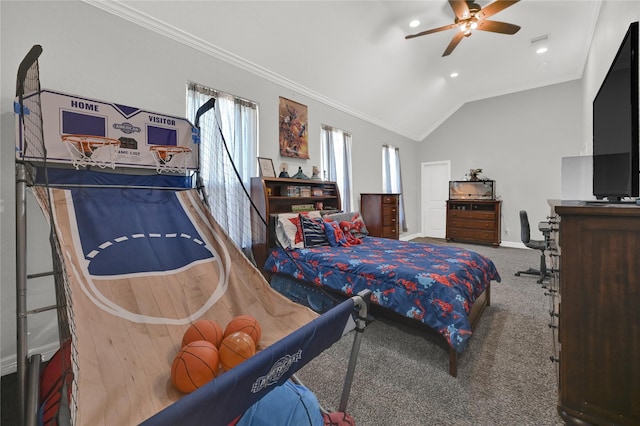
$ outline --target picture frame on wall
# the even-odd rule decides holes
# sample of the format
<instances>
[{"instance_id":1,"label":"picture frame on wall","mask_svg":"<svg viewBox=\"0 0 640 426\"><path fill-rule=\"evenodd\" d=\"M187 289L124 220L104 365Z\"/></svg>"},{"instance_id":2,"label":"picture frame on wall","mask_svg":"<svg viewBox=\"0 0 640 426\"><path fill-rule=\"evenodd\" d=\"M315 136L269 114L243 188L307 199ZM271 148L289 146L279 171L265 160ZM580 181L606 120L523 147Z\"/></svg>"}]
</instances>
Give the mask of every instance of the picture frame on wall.
<instances>
[{"instance_id":1,"label":"picture frame on wall","mask_svg":"<svg viewBox=\"0 0 640 426\"><path fill-rule=\"evenodd\" d=\"M305 159L309 159L308 136L308 110L307 106L285 98L279 97L279 137L280 155L285 157Z\"/></svg>"},{"instance_id":2,"label":"picture frame on wall","mask_svg":"<svg viewBox=\"0 0 640 426\"><path fill-rule=\"evenodd\" d=\"M274 166L271 158L262 157L258 157L259 169L261 177L276 177Z\"/></svg>"}]
</instances>

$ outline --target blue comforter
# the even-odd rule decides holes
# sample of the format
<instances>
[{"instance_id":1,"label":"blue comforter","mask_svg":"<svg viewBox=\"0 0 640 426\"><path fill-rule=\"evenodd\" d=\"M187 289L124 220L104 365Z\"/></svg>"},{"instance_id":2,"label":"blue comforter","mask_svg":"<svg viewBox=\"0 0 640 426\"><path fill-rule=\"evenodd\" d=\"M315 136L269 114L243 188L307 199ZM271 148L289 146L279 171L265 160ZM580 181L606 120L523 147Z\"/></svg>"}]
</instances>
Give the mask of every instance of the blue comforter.
<instances>
[{"instance_id":1,"label":"blue comforter","mask_svg":"<svg viewBox=\"0 0 640 426\"><path fill-rule=\"evenodd\" d=\"M291 276L297 279L333 289L350 296L366 289L373 291L372 301L405 316L422 322L440 333L456 351L462 352L472 332L468 316L476 299L487 287L491 280L500 281L500 276L492 260L472 251L455 247L400 241L366 236L359 245L344 247L331 247L327 246L290 250L274 248L265 265L265 270Z\"/></svg>"}]
</instances>

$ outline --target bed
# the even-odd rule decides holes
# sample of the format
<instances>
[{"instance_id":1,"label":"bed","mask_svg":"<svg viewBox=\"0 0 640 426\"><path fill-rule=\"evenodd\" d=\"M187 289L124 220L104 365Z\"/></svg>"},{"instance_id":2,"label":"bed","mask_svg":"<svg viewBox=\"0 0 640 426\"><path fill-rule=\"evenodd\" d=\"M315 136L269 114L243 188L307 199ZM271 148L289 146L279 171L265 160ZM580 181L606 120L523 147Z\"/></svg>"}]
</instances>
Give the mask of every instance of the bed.
<instances>
[{"instance_id":1,"label":"bed","mask_svg":"<svg viewBox=\"0 0 640 426\"><path fill-rule=\"evenodd\" d=\"M465 348L485 308L490 305L490 281L501 281L500 275L491 260L473 251L456 247L403 241L367 236L365 223L355 226L347 224L345 234L354 231L349 238L356 238L357 244L343 244L337 243L307 246L303 238L298 238L298 245L290 243L295 239L292 231L288 238L283 238L284 230L282 224L291 221L291 214L279 214L271 222L274 244L264 265L265 272L271 276L272 285L282 276L301 282L300 286L314 286L349 296L365 289L371 290L373 303L402 317L417 321L434 330L445 340L449 349L449 371L452 376L457 376L457 357ZM297 223L304 229L294 231L303 236L310 219L300 217ZM328 229L326 219L332 220L333 215L312 219ZM345 217L355 218L356 223L363 220L358 212L348 212Z\"/></svg>"},{"instance_id":2,"label":"bed","mask_svg":"<svg viewBox=\"0 0 640 426\"><path fill-rule=\"evenodd\" d=\"M193 188L192 175L168 169L187 166L168 165L159 172L130 173L107 155L68 152L82 157L83 165L67 158L59 139L47 150L47 124L65 122L58 109L47 112L42 108L38 61L42 49L36 45L25 58L18 72L16 111L16 195L17 211L26 212L27 189L33 194L50 225L57 304L49 308L57 309L61 347L42 374L47 383L40 380L42 355L29 349L26 318L42 310L27 310L27 255L26 214L17 217L16 280L18 334L18 398L22 424L61 424L84 425L136 424L155 425L193 424L228 425L265 396L285 384L294 373L343 336L357 329L340 402L340 411L345 410L367 311L367 293L358 294L321 316L275 292L212 215L200 191ZM223 325L243 313L253 315L263 327L257 354L186 395L171 384L171 362L182 345L182 336L191 323L200 319L216 320ZM166 165L148 160L149 170ZM198 133L189 125L187 140ZM53 114L53 120L43 120L43 114ZM62 159L53 161L57 151ZM101 106L100 118L107 108Z\"/></svg>"}]
</instances>

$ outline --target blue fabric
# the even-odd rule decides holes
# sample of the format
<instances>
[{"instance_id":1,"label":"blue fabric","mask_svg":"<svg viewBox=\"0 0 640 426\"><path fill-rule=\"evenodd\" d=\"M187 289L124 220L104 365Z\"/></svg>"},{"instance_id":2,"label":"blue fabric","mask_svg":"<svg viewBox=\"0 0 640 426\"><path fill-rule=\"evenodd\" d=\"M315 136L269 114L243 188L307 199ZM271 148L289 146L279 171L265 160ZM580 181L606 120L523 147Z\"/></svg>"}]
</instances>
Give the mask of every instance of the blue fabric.
<instances>
[{"instance_id":1,"label":"blue fabric","mask_svg":"<svg viewBox=\"0 0 640 426\"><path fill-rule=\"evenodd\" d=\"M61 169L52 168L48 168L47 173L48 183L54 186L59 185L86 185L139 186L179 188L188 189L192 187L192 176L181 176L150 174L151 175L133 175L118 173L112 173L105 171L100 172L89 170ZM41 184L45 184L45 170L38 167L36 175L36 183Z\"/></svg>"},{"instance_id":2,"label":"blue fabric","mask_svg":"<svg viewBox=\"0 0 640 426\"><path fill-rule=\"evenodd\" d=\"M338 247L342 245L346 245L346 239L338 224L335 222L324 222L324 226L329 244L332 247Z\"/></svg>"},{"instance_id":3,"label":"blue fabric","mask_svg":"<svg viewBox=\"0 0 640 426\"><path fill-rule=\"evenodd\" d=\"M169 271L181 268L195 262L213 257L212 253L206 246L190 218L181 206L175 191L139 189L99 188L84 189L75 187L71 192L83 252L87 261L89 273L95 276L108 276L132 273Z\"/></svg>"},{"instance_id":4,"label":"blue fabric","mask_svg":"<svg viewBox=\"0 0 640 426\"><path fill-rule=\"evenodd\" d=\"M290 277L279 274L273 274L269 285L275 290L284 295L291 300L297 303L308 307L318 313L323 313L327 311L343 301L346 297L335 293L330 296L323 290L312 284L303 283Z\"/></svg>"},{"instance_id":5,"label":"blue fabric","mask_svg":"<svg viewBox=\"0 0 640 426\"><path fill-rule=\"evenodd\" d=\"M287 381L282 385L277 387L263 398L248 409L235 426L271 426L275 425L282 426L323 426L324 422L322 416L319 403L316 397L310 390L303 386Z\"/></svg>"},{"instance_id":6,"label":"blue fabric","mask_svg":"<svg viewBox=\"0 0 640 426\"><path fill-rule=\"evenodd\" d=\"M456 351L462 352L472 332L468 316L475 301L493 280L500 281L500 276L491 260L475 252L457 247L407 242L368 236L362 240L362 244L343 247L318 247L284 251L275 247L265 264L265 270L275 273L279 273L320 286L324 286L347 295L353 295L367 289L372 291L372 301L405 316L422 322L440 333Z\"/></svg>"},{"instance_id":7,"label":"blue fabric","mask_svg":"<svg viewBox=\"0 0 640 426\"><path fill-rule=\"evenodd\" d=\"M187 395L142 423L143 426L158 425L193 425L226 426L243 413L251 406L278 386L284 383L297 371L341 338L347 324L353 324L351 318L354 307L353 301L347 300L311 322L263 350L231 370L220 375L206 385Z\"/></svg>"}]
</instances>

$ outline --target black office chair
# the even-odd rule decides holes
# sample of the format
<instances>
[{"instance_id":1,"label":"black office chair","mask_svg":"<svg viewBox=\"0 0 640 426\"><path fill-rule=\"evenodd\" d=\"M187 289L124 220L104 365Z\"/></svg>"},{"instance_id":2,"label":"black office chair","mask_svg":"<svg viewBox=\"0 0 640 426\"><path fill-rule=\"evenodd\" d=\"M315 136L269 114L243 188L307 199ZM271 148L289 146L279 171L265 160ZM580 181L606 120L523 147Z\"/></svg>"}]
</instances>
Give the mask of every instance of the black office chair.
<instances>
[{"instance_id":1,"label":"black office chair","mask_svg":"<svg viewBox=\"0 0 640 426\"><path fill-rule=\"evenodd\" d=\"M547 270L546 265L545 251L547 244L545 240L530 240L530 227L527 212L522 209L519 213L520 217L521 231L521 239L525 246L533 249L540 250L541 254L540 259L540 265L539 269L530 268L525 271L519 271L515 273L515 276L520 276L521 274L534 275L539 277L536 283L542 283L545 278L550 275Z\"/></svg>"}]
</instances>

